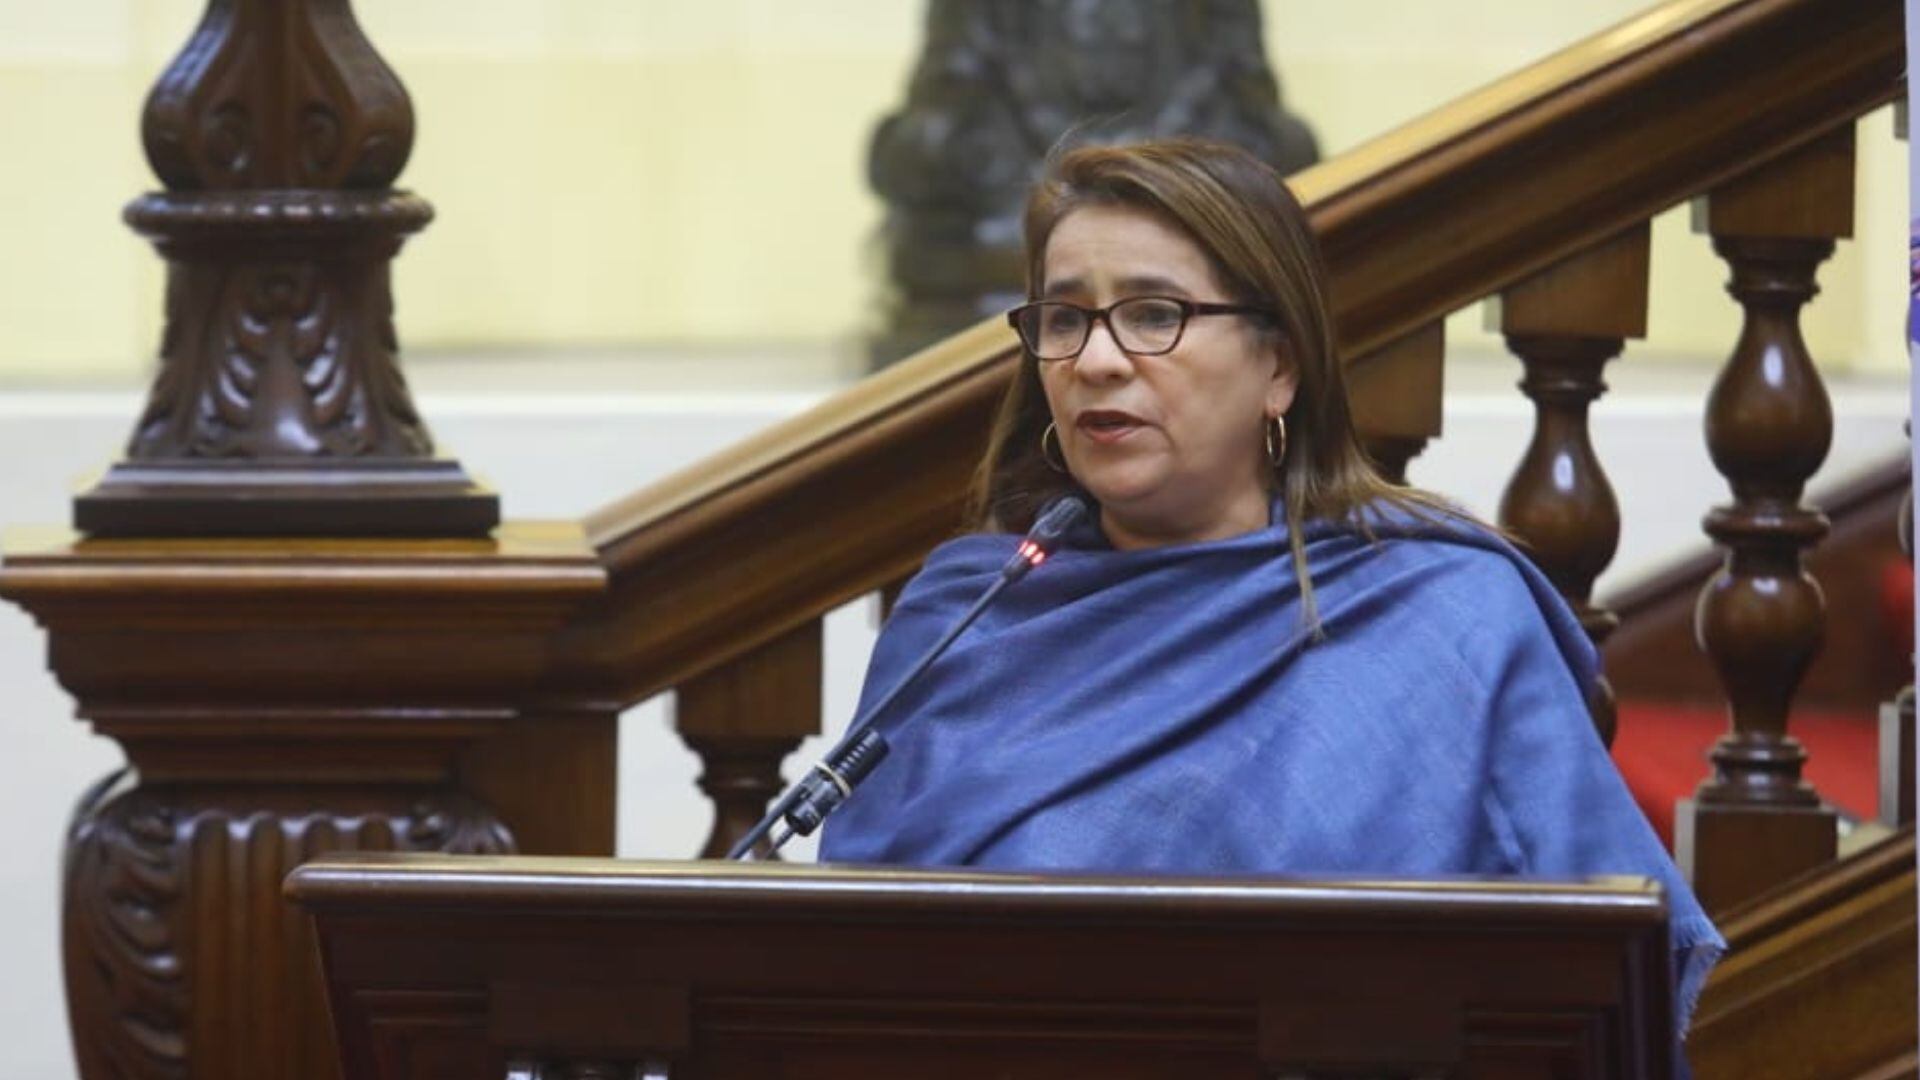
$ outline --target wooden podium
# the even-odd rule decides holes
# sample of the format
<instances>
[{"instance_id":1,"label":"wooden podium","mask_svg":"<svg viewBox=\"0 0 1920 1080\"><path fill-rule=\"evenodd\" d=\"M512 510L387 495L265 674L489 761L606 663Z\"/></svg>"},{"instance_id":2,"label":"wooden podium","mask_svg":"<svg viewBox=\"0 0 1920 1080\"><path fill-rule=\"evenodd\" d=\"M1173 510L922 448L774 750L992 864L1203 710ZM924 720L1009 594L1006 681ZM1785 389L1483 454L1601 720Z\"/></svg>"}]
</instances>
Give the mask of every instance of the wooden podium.
<instances>
[{"instance_id":1,"label":"wooden podium","mask_svg":"<svg viewBox=\"0 0 1920 1080\"><path fill-rule=\"evenodd\" d=\"M1577 884L1137 878L928 872L706 862L650 863L591 859L362 855L325 858L294 871L286 891L314 916L346 1080L653 1078L1172 1078L1229 1077L1668 1078L1672 1017L1664 901L1655 883L1628 877Z\"/></svg>"}]
</instances>

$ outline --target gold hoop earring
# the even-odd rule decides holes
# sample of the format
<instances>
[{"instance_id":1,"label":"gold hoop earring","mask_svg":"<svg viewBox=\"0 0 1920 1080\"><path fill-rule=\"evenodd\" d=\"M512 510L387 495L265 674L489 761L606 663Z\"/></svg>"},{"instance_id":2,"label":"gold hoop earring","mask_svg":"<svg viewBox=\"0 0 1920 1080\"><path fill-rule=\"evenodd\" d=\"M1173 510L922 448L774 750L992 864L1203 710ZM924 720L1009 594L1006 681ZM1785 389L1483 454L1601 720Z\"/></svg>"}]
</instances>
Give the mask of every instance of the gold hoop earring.
<instances>
[{"instance_id":1,"label":"gold hoop earring","mask_svg":"<svg viewBox=\"0 0 1920 1080\"><path fill-rule=\"evenodd\" d=\"M1283 416L1275 416L1265 428L1265 441L1267 454L1270 465L1277 470L1283 467L1288 447L1288 436Z\"/></svg>"},{"instance_id":2,"label":"gold hoop earring","mask_svg":"<svg viewBox=\"0 0 1920 1080\"><path fill-rule=\"evenodd\" d=\"M1060 446L1058 434L1054 423L1050 422L1043 431L1040 440L1041 455L1046 464L1055 471L1064 474L1070 473L1064 458L1064 451ZM1051 438L1053 452L1049 453L1049 442Z\"/></svg>"}]
</instances>

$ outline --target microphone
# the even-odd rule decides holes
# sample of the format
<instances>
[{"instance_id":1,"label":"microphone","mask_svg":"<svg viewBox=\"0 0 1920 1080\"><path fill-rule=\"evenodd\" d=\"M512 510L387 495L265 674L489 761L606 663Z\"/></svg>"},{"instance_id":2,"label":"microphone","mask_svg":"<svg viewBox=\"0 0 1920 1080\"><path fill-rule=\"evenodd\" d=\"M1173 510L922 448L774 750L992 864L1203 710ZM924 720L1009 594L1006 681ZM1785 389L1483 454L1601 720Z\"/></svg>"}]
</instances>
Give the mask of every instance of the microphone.
<instances>
[{"instance_id":1,"label":"microphone","mask_svg":"<svg viewBox=\"0 0 1920 1080\"><path fill-rule=\"evenodd\" d=\"M1067 532L1089 512L1086 500L1071 494L1058 497L1047 504L993 583L972 606L916 663L912 669L863 715L857 718L838 742L777 799L761 820L728 851L728 860L746 859L763 840L767 840L769 857L794 836L810 836L889 753L889 745L873 724L903 691L919 679L959 636L1008 586L1022 579L1055 551Z\"/></svg>"},{"instance_id":2,"label":"microphone","mask_svg":"<svg viewBox=\"0 0 1920 1080\"><path fill-rule=\"evenodd\" d=\"M1008 584L1018 581L1047 558L1056 549L1068 530L1088 513L1086 501L1071 494L1057 497L1044 507L1013 556L1000 573Z\"/></svg>"}]
</instances>

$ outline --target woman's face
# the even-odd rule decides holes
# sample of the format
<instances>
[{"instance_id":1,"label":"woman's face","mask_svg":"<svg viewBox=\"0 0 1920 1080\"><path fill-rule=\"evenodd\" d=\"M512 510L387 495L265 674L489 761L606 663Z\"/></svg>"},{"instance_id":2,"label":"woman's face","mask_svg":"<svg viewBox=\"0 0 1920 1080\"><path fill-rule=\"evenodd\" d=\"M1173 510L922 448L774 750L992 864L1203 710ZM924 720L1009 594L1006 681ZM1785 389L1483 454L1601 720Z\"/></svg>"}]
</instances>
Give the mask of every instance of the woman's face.
<instances>
[{"instance_id":1,"label":"woman's face","mask_svg":"<svg viewBox=\"0 0 1920 1080\"><path fill-rule=\"evenodd\" d=\"M1104 320L1096 322L1079 357L1039 363L1041 381L1070 471L1101 504L1103 525L1116 547L1129 548L1224 538L1267 526L1269 518L1264 426L1269 418L1283 414L1293 399L1297 375L1256 319L1240 315L1202 315L1191 318L1173 351L1158 355L1132 355L1119 348ZM1196 302L1236 302L1220 284L1204 251L1180 229L1153 214L1132 208L1093 206L1072 211L1054 227L1045 252L1042 297L1097 309L1134 296L1169 296Z\"/></svg>"}]
</instances>

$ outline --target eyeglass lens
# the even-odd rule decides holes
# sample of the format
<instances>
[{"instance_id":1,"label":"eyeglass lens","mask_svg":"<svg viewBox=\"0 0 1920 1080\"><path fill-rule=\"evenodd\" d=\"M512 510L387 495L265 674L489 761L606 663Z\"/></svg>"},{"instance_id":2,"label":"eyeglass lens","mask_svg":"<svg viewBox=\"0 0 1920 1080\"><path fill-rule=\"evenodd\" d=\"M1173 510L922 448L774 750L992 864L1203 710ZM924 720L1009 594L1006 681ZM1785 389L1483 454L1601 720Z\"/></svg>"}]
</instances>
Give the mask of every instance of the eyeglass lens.
<instances>
[{"instance_id":1,"label":"eyeglass lens","mask_svg":"<svg viewBox=\"0 0 1920 1080\"><path fill-rule=\"evenodd\" d=\"M1161 298L1143 297L1120 301L1107 309L1106 322L1122 350L1144 354L1164 353L1174 347L1184 326L1185 311L1178 302ZM1069 303L1043 302L1028 306L1019 316L1019 332L1028 348L1040 359L1064 359L1080 354L1090 335L1094 312Z\"/></svg>"}]
</instances>

